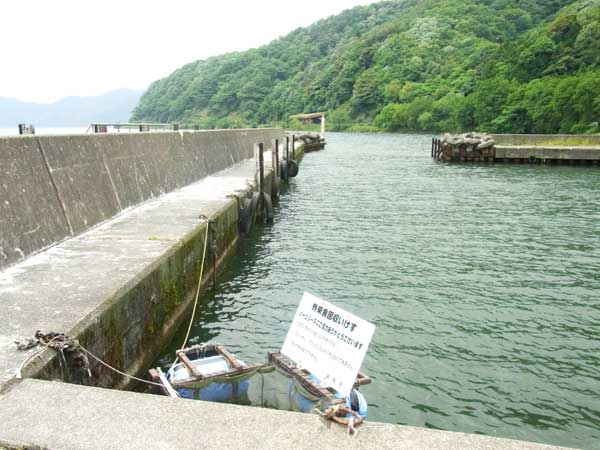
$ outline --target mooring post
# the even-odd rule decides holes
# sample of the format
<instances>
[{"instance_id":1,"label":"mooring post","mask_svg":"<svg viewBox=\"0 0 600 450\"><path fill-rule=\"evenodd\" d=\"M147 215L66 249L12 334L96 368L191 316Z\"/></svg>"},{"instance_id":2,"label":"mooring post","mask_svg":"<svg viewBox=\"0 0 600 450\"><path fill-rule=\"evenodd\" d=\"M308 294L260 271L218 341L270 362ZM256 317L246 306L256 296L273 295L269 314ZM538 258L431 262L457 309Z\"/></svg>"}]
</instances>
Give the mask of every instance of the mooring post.
<instances>
[{"instance_id":1,"label":"mooring post","mask_svg":"<svg viewBox=\"0 0 600 450\"><path fill-rule=\"evenodd\" d=\"M289 147L290 141L289 136L286 136L285 138L286 142L285 147L285 155L286 165L289 158Z\"/></svg>"},{"instance_id":2,"label":"mooring post","mask_svg":"<svg viewBox=\"0 0 600 450\"><path fill-rule=\"evenodd\" d=\"M261 215L261 221L263 217L263 207L264 185L264 152L263 143L258 143L259 170L259 203L258 207Z\"/></svg>"},{"instance_id":3,"label":"mooring post","mask_svg":"<svg viewBox=\"0 0 600 450\"><path fill-rule=\"evenodd\" d=\"M431 147L431 156L433 159L434 155L434 152L435 138L432 138Z\"/></svg>"},{"instance_id":4,"label":"mooring post","mask_svg":"<svg viewBox=\"0 0 600 450\"><path fill-rule=\"evenodd\" d=\"M295 160L295 136L296 135L292 134L291 146L292 152L292 159Z\"/></svg>"},{"instance_id":5,"label":"mooring post","mask_svg":"<svg viewBox=\"0 0 600 450\"><path fill-rule=\"evenodd\" d=\"M280 178L279 161L279 141L278 139L274 139L273 141L272 139L273 156L274 164L274 172L276 177Z\"/></svg>"}]
</instances>

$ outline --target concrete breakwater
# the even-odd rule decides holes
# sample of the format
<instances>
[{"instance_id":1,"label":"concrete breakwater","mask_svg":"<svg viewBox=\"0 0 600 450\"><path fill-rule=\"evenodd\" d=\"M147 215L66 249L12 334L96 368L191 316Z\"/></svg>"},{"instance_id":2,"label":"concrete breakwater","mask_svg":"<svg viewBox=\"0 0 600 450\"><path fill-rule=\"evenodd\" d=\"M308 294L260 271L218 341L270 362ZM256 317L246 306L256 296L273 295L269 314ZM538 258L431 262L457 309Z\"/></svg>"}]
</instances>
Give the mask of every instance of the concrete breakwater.
<instances>
[{"instance_id":1,"label":"concrete breakwater","mask_svg":"<svg viewBox=\"0 0 600 450\"><path fill-rule=\"evenodd\" d=\"M253 130L228 130L201 132L53 136L32 136L0 138L0 231L0 270L42 249L68 238L79 234L127 209L147 200L190 184L253 155L253 143L258 142L270 143L272 139L284 137L282 130L270 129Z\"/></svg>"},{"instance_id":2,"label":"concrete breakwater","mask_svg":"<svg viewBox=\"0 0 600 450\"><path fill-rule=\"evenodd\" d=\"M439 161L468 162L482 162L489 163L493 162L543 164L597 165L600 160L600 135L530 135L504 134L482 135L471 133L454 136L447 134L440 139L432 138L431 157Z\"/></svg>"},{"instance_id":3,"label":"concrete breakwater","mask_svg":"<svg viewBox=\"0 0 600 450\"><path fill-rule=\"evenodd\" d=\"M70 381L107 387L125 387L130 381L91 360L92 377L71 367L53 351L46 350L38 354L17 351L13 340L20 337L31 337L37 330L65 332L108 363L132 374L143 374L190 307L198 276L207 224L199 215L210 218L210 253L204 273L204 285L232 251L240 235L238 218L241 202L257 188L257 167L253 155L255 142L264 142L266 146L283 141L282 129L136 135L66 136L51 138L15 138L4 141L2 166L15 183L4 185L4 195L15 215L22 206L18 220L2 222L2 239L23 242L36 233L41 238L28 248L31 252L72 232L87 231L4 269L0 274L0 312L4 319L0 324L0 392L14 383L16 369L22 365L23 376ZM264 191L271 193L274 176L267 152ZM95 227L98 223L121 209L121 214ZM41 190L38 179L48 184Z\"/></svg>"}]
</instances>

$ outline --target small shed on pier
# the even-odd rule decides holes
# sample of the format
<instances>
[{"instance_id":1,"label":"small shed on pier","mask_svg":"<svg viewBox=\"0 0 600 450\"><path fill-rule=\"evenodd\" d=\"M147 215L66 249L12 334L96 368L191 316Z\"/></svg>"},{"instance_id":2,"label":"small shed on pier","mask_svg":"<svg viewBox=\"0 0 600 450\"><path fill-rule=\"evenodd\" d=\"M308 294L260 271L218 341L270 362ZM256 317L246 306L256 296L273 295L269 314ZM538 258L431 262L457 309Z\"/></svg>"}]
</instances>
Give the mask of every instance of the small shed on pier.
<instances>
[{"instance_id":1,"label":"small shed on pier","mask_svg":"<svg viewBox=\"0 0 600 450\"><path fill-rule=\"evenodd\" d=\"M321 128L321 138L324 138L325 130L325 112L314 112L316 113L300 114L290 116L290 119L296 119L300 121L305 124L316 123L320 120Z\"/></svg>"}]
</instances>

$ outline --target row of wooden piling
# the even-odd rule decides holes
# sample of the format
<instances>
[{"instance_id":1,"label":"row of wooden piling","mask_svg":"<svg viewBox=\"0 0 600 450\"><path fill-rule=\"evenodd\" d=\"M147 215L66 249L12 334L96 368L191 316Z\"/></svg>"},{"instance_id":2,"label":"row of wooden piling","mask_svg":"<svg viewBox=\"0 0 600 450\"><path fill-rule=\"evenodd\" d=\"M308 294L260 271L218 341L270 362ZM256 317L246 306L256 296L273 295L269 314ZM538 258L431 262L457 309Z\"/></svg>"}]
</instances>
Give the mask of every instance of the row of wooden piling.
<instances>
[{"instance_id":1,"label":"row of wooden piling","mask_svg":"<svg viewBox=\"0 0 600 450\"><path fill-rule=\"evenodd\" d=\"M450 145L446 142L437 138L433 138L431 148L431 157L437 161L446 161L487 163L491 163L495 161L495 151L493 147L487 147L483 149L480 149L476 147L464 145Z\"/></svg>"},{"instance_id":2,"label":"row of wooden piling","mask_svg":"<svg viewBox=\"0 0 600 450\"><path fill-rule=\"evenodd\" d=\"M262 213L265 207L264 200L264 194L265 190L264 185L265 172L264 153L264 145L262 142L255 144L255 155L258 159L258 166L259 178L258 182L259 196L259 211ZM272 139L272 162L273 176L284 181L289 181L289 177L287 175L287 170L282 179L279 154L279 139ZM295 160L295 135L285 137L285 161ZM279 193L270 192L271 197L276 197Z\"/></svg>"},{"instance_id":3,"label":"row of wooden piling","mask_svg":"<svg viewBox=\"0 0 600 450\"><path fill-rule=\"evenodd\" d=\"M441 142L441 140L437 138L433 138L432 140L431 151L431 157L435 159L436 160L438 160L442 149Z\"/></svg>"}]
</instances>

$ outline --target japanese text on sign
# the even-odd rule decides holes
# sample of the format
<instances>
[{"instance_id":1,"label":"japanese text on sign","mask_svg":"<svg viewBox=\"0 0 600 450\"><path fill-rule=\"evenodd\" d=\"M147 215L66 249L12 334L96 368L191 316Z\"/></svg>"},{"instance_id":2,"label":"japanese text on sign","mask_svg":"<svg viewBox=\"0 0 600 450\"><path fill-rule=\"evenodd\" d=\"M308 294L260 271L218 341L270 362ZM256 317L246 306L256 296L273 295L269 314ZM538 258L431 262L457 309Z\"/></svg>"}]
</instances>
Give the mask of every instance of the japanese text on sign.
<instances>
[{"instance_id":1,"label":"japanese text on sign","mask_svg":"<svg viewBox=\"0 0 600 450\"><path fill-rule=\"evenodd\" d=\"M332 387L343 395L349 395L375 329L374 325L328 302L308 293L304 293L281 351L286 356L318 378L324 386Z\"/></svg>"}]
</instances>

